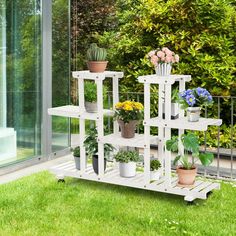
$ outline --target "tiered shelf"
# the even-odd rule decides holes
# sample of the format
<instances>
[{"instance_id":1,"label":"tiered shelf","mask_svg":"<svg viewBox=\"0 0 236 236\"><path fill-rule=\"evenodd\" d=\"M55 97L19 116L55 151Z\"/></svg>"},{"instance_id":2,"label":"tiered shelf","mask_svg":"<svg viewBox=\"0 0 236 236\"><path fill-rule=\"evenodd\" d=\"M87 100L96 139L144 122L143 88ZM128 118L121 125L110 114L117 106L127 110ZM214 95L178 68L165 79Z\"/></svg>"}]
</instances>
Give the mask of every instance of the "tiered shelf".
<instances>
[{"instance_id":1,"label":"tiered shelf","mask_svg":"<svg viewBox=\"0 0 236 236\"><path fill-rule=\"evenodd\" d=\"M219 119L212 119L202 118L197 122L188 122L182 109L179 113L179 118L171 121L171 95L172 85L177 82L181 93L185 88L185 83L191 80L191 75L172 75L166 76L148 75L138 77L138 81L144 84L144 134L135 134L134 138L128 139L122 138L119 130L117 122L114 122L114 132L108 135L104 135L104 131L103 116L115 114L112 110L103 109L103 98L102 92L103 80L107 77L112 78L113 92L113 107L119 100L119 81L123 76L123 72L106 71L103 73L91 73L88 71L77 71L73 73L73 78L78 79L79 99L79 106L71 106L71 105L53 108L48 110L49 115L76 118L80 119L80 158L81 170L76 170L74 161L70 161L56 166L50 170L61 180L66 176L95 181L155 191L174 194L184 196L185 201L192 201L197 198L206 199L209 192L220 188L220 184L198 179L193 186L187 188L179 186L177 182L177 178L173 176L171 168L171 153L165 149L165 141L171 138L171 129L178 129L179 136L183 134L186 129L191 130L206 131L209 125L214 125L219 126L223 122ZM120 176L117 162L108 165L104 172L104 146L105 142L111 144L118 148L124 146L143 149L144 157L144 166L143 171L138 171L135 177L129 178L124 178ZM98 151L99 175L95 173L91 165L86 165L86 158L85 149L83 144L85 137L85 119L91 120L95 120L98 132ZM84 106L84 79L94 80L97 85L98 113L86 113ZM162 164L161 172L162 176L158 181L150 181L150 164L151 144L158 144L158 158ZM150 88L151 84L158 84L159 88L158 117L150 118ZM158 127L158 136L150 136L150 127ZM162 115L165 110L165 120Z\"/></svg>"}]
</instances>

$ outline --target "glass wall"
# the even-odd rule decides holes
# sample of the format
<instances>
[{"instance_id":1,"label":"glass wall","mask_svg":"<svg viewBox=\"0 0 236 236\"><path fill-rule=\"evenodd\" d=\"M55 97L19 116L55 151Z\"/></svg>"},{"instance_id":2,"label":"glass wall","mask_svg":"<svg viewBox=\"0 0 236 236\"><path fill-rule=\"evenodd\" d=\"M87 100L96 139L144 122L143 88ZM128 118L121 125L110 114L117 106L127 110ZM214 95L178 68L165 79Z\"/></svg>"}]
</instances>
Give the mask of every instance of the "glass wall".
<instances>
[{"instance_id":1,"label":"glass wall","mask_svg":"<svg viewBox=\"0 0 236 236\"><path fill-rule=\"evenodd\" d=\"M0 167L40 156L42 148L41 143L41 128L44 127L42 123L42 106L43 102L42 93L42 13L42 0L1 0L0 3ZM59 106L69 104L70 49L69 23L70 21L69 8L69 1L61 0L52 0L53 4L53 30L52 34L53 38L53 66L52 70L53 86L52 96L53 106ZM53 118L53 152L64 149L69 146L69 123L67 119Z\"/></svg>"},{"instance_id":2,"label":"glass wall","mask_svg":"<svg viewBox=\"0 0 236 236\"><path fill-rule=\"evenodd\" d=\"M2 165L28 158L39 156L41 152L41 62L41 4L40 0L1 0L1 26L0 30L1 46L1 57L0 72L1 70L0 85L1 100L0 117L0 165Z\"/></svg>"},{"instance_id":3,"label":"glass wall","mask_svg":"<svg viewBox=\"0 0 236 236\"><path fill-rule=\"evenodd\" d=\"M69 85L70 71L70 32L70 7L69 0L53 0L53 16L52 23L53 27L52 32L52 52L53 56L52 67L52 106L55 107L59 106L68 105L70 101L70 89ZM65 149L69 146L69 121L67 118L59 117L52 117L52 151L54 152Z\"/></svg>"}]
</instances>

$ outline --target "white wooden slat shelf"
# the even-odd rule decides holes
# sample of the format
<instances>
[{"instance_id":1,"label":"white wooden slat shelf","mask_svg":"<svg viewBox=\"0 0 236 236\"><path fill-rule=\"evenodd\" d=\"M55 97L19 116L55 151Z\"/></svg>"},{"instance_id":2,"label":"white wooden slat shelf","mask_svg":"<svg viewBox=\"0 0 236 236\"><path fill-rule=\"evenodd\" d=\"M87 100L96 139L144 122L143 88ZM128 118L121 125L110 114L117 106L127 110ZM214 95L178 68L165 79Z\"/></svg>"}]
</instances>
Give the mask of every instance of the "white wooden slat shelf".
<instances>
[{"instance_id":1,"label":"white wooden slat shelf","mask_svg":"<svg viewBox=\"0 0 236 236\"><path fill-rule=\"evenodd\" d=\"M119 129L117 122L114 121L114 133L108 135L104 135L104 115L114 115L114 111L103 109L103 80L108 77L112 78L112 84L113 106L119 101L119 80L124 76L123 72L106 71L102 73L92 73L88 71L73 71L73 77L78 80L78 87L79 103L81 107L71 105L53 108L48 109L49 115L68 117L80 119L80 137L79 141L80 151L80 159L81 171L77 170L73 161L67 162L51 168L51 170L59 178L63 178L67 176L82 179L131 187L184 196L185 201L192 201L197 198L206 199L208 193L214 189L220 189L220 184L198 179L193 186L184 187L178 185L178 179L172 177L171 162L171 153L166 150L165 145L165 140L171 139L171 128L178 129L178 136L182 135L186 129L205 131L209 125L214 125L219 126L223 122L219 119L212 119L200 118L199 122L188 122L183 111L180 111L179 118L175 120L171 120L171 96L172 86L175 82L179 83L179 91L185 91L185 83L191 81L191 75L172 75L166 76L148 75L138 77L138 81L144 84L144 134L135 134L135 137L130 139L122 138ZM143 148L144 160L143 172L137 171L136 177L128 178L124 178L120 176L117 164L107 162L107 168L104 172L104 143L108 143L118 147L132 147ZM85 124L85 119L91 120L95 120L98 133L98 156L99 176L94 171L92 165L86 163L86 155L83 141L86 135ZM88 113L84 111L85 100L84 97L84 79L94 80L97 86L97 97L98 113ZM161 179L157 181L150 181L150 149L152 143L158 145L158 159L160 160L162 167L160 171L162 175ZM158 117L150 119L150 88L151 84L158 84L158 93L162 95L158 102ZM158 127L158 136L150 136L150 126ZM166 119L160 119L162 116L164 110Z\"/></svg>"},{"instance_id":2,"label":"white wooden slat shelf","mask_svg":"<svg viewBox=\"0 0 236 236\"><path fill-rule=\"evenodd\" d=\"M116 134L115 133L107 135L98 140L99 141L105 144L106 143L119 146L125 146L141 148L145 148L146 147L144 134L138 134L136 133L134 138L131 138L129 139L121 137L121 133L120 132ZM155 144L157 145L159 141L158 136L150 136L150 144Z\"/></svg>"},{"instance_id":3,"label":"white wooden slat shelf","mask_svg":"<svg viewBox=\"0 0 236 236\"><path fill-rule=\"evenodd\" d=\"M207 199L207 193L215 189L220 189L220 183L215 183L198 180L195 183L191 188L179 187L177 181L178 183L177 177L172 177L171 181L172 185L167 188L165 182L166 181L164 177L156 181L153 181L149 184L145 184L144 177L144 172L137 172L136 176L129 178L125 178L120 176L118 168L113 166L109 166L106 170L103 176L99 176L94 172L91 164L87 166L85 173L80 173L80 171L76 169L73 161L68 161L68 162L55 166L50 169L51 172L58 176L58 178L64 178L65 176L94 181L125 186L144 189L165 193L166 192L183 196L187 198L196 199L194 198Z\"/></svg>"},{"instance_id":4,"label":"white wooden slat shelf","mask_svg":"<svg viewBox=\"0 0 236 236\"><path fill-rule=\"evenodd\" d=\"M202 131L206 131L208 127L209 126L213 125L215 126L219 126L222 124L222 120L220 119L200 118L200 120L196 122L189 122L187 119L187 117L180 118L173 120L166 120L155 117L157 118L152 118L149 120L144 121L144 125L146 125L156 127L162 127L178 129L184 129Z\"/></svg>"},{"instance_id":5,"label":"white wooden slat shelf","mask_svg":"<svg viewBox=\"0 0 236 236\"><path fill-rule=\"evenodd\" d=\"M138 80L140 83L157 84L174 84L176 82L181 82L179 81L188 82L191 80L191 75L175 75L163 76L159 76L155 74L151 75L140 76L139 75Z\"/></svg>"},{"instance_id":6,"label":"white wooden slat shelf","mask_svg":"<svg viewBox=\"0 0 236 236\"><path fill-rule=\"evenodd\" d=\"M64 106L52 108L48 109L48 114L50 115L66 117L71 118L76 118L92 120L99 120L100 118L98 114L96 113L92 113L84 112L80 113L79 108L79 106L67 105L68 106ZM106 116L112 116L114 115L114 111L108 109L104 109L103 111L103 115Z\"/></svg>"},{"instance_id":7,"label":"white wooden slat shelf","mask_svg":"<svg viewBox=\"0 0 236 236\"><path fill-rule=\"evenodd\" d=\"M106 71L102 73L92 73L87 70L83 71L76 71L72 72L72 74L73 78L82 79L98 80L96 79L104 80L106 78L111 78L115 77L119 79L122 78L123 78L124 74L123 72L107 71Z\"/></svg>"}]
</instances>

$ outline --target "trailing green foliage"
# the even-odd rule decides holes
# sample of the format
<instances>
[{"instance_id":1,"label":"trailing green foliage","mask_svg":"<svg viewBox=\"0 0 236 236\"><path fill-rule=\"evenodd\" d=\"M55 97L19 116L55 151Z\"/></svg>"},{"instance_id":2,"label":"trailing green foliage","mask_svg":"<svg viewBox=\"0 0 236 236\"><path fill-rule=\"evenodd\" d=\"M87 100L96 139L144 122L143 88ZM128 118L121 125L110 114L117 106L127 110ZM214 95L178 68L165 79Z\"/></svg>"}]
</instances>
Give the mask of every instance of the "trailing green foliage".
<instances>
[{"instance_id":1,"label":"trailing green foliage","mask_svg":"<svg viewBox=\"0 0 236 236\"><path fill-rule=\"evenodd\" d=\"M127 163L130 162L136 162L140 160L139 155L140 154L136 151L126 151L122 150L117 153L116 154L114 157L117 162Z\"/></svg>"},{"instance_id":2,"label":"trailing green foliage","mask_svg":"<svg viewBox=\"0 0 236 236\"><path fill-rule=\"evenodd\" d=\"M208 1L204 0L194 0L190 1L182 0L129 0L125 1L121 0L117 0L117 11L118 25L115 30L106 32L99 39L102 44L109 46L109 64L115 69L124 71L126 78L121 81L123 85L137 91L142 90L142 86L136 80L138 76L153 73L154 69L146 57L146 55L150 50L165 46L176 52L180 57L180 63L174 65L173 73L184 74L191 74L193 79L190 85L195 87L199 86L207 88L214 95L236 95L236 85L235 81L236 69L236 15L235 4L230 0L223 1L219 0Z\"/></svg>"},{"instance_id":3,"label":"trailing green foliage","mask_svg":"<svg viewBox=\"0 0 236 236\"><path fill-rule=\"evenodd\" d=\"M188 132L190 133L184 134L181 137L181 142L184 148L184 153L180 155L177 155L173 163L175 165L176 165L178 161L179 161L184 169L191 169L194 167L195 161L194 159L197 158L200 160L202 165L207 166L211 164L213 160L214 156L212 153L200 153L199 150L199 141L197 136L193 133ZM166 150L174 152L178 152L179 146L179 140L177 136L173 136L171 139L166 141ZM193 162L189 163L188 154L191 153L192 155Z\"/></svg>"},{"instance_id":4,"label":"trailing green foliage","mask_svg":"<svg viewBox=\"0 0 236 236\"><path fill-rule=\"evenodd\" d=\"M150 163L150 170L153 171L158 170L161 166L161 164L159 160L155 159L156 160L151 160Z\"/></svg>"}]
</instances>

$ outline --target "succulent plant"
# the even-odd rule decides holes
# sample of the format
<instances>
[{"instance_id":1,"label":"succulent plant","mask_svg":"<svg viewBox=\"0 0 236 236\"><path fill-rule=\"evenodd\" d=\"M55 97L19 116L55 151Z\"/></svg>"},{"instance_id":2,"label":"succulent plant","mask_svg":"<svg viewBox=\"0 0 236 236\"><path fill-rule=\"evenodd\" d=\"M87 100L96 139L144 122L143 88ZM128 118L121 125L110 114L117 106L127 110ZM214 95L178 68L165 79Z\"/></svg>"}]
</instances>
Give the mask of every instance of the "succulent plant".
<instances>
[{"instance_id":1,"label":"succulent plant","mask_svg":"<svg viewBox=\"0 0 236 236\"><path fill-rule=\"evenodd\" d=\"M87 51L87 60L90 61L105 61L106 59L107 53L106 49L98 47L96 43L92 43Z\"/></svg>"}]
</instances>

